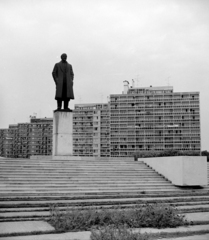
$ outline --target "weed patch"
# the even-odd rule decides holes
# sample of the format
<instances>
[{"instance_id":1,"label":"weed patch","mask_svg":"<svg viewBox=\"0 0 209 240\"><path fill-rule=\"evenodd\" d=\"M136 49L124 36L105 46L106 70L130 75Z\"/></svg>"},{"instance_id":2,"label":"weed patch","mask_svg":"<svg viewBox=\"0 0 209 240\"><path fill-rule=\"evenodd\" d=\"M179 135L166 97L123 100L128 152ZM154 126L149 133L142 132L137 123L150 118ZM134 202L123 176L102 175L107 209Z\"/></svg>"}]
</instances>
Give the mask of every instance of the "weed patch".
<instances>
[{"instance_id":1,"label":"weed patch","mask_svg":"<svg viewBox=\"0 0 209 240\"><path fill-rule=\"evenodd\" d=\"M125 225L129 228L151 227L158 228L162 228L175 227L189 225L190 223L186 220L184 215L180 215L175 207L163 204L147 204L145 205L137 205L130 209L122 209L119 207L111 209L103 209L105 208L97 209L81 210L77 209L73 210L60 211L58 207L53 206L50 211L50 218L49 223L58 231L75 231L88 230L94 227L98 228L101 227L112 226L117 227Z\"/></svg>"},{"instance_id":2,"label":"weed patch","mask_svg":"<svg viewBox=\"0 0 209 240\"><path fill-rule=\"evenodd\" d=\"M121 227L116 228L112 226L106 226L108 227L99 228L99 230L91 230L91 234L90 239L93 240L147 240L149 239L147 234L135 233L131 232L133 231L124 226L119 226Z\"/></svg>"}]
</instances>

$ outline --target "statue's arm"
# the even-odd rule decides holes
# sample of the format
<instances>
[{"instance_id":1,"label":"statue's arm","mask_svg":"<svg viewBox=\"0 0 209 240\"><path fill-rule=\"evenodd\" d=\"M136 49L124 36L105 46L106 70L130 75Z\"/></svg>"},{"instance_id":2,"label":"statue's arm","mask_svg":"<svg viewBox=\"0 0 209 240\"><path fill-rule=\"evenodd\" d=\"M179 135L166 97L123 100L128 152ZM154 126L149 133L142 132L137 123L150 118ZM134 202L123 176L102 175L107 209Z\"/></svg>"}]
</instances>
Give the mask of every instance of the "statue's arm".
<instances>
[{"instance_id":1,"label":"statue's arm","mask_svg":"<svg viewBox=\"0 0 209 240\"><path fill-rule=\"evenodd\" d=\"M72 82L74 78L74 74L72 66L71 67L71 76Z\"/></svg>"},{"instance_id":2,"label":"statue's arm","mask_svg":"<svg viewBox=\"0 0 209 240\"><path fill-rule=\"evenodd\" d=\"M58 74L58 68L56 63L52 72L52 75L55 82L55 84L57 84Z\"/></svg>"}]
</instances>

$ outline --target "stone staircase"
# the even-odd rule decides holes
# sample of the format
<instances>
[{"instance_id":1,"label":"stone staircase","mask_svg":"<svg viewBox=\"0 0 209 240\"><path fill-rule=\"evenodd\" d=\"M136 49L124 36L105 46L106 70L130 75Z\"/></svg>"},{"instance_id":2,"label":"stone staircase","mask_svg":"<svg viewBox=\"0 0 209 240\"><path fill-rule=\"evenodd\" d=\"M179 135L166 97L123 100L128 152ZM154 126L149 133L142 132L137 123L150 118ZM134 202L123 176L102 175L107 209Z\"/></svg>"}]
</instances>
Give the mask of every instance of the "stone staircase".
<instances>
[{"instance_id":1,"label":"stone staircase","mask_svg":"<svg viewBox=\"0 0 209 240\"><path fill-rule=\"evenodd\" d=\"M111 193L138 192L136 193L145 192L174 191L179 191L179 189L172 185L172 184L143 163L123 159L113 160L87 161L59 160L61 161L54 160L38 159L40 160L17 159L6 159L0 161L0 177L1 181L0 185L1 197L6 197L9 195L10 197L53 196L63 196L88 194Z\"/></svg>"},{"instance_id":2,"label":"stone staircase","mask_svg":"<svg viewBox=\"0 0 209 240\"><path fill-rule=\"evenodd\" d=\"M172 204L177 203L181 206L188 205L188 201L193 202L193 205L203 204L209 211L209 204L208 187L196 189L190 188L180 188L173 185L170 182L140 161L136 162L131 159L103 159L83 161L69 160L52 160L48 158L45 159L0 159L0 221L10 221L33 220L41 219L49 216L49 212L50 206L56 204L62 210L69 208L85 208L102 206L108 208L120 204L121 206L128 207L146 202L168 202Z\"/></svg>"}]
</instances>

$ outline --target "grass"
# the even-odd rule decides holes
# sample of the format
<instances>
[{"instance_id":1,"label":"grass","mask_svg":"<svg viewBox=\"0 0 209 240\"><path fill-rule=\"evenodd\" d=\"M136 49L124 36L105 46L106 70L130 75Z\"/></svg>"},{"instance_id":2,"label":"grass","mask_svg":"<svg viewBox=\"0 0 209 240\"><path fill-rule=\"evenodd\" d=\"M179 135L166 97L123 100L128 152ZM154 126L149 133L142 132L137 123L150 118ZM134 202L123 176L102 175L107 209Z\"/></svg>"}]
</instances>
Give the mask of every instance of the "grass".
<instances>
[{"instance_id":1,"label":"grass","mask_svg":"<svg viewBox=\"0 0 209 240\"><path fill-rule=\"evenodd\" d=\"M89 230L93 227L99 228L101 227L112 226L116 227L125 225L129 228L137 228L146 227L163 228L183 226L186 226L190 224L183 215L178 214L178 210L174 207L164 204L147 204L143 205L135 206L130 209L122 209L117 207L113 209L104 209L102 208L98 210L95 209L81 210L78 209L72 210L61 211L56 207L51 208L50 213L51 213L49 223L58 231L82 231Z\"/></svg>"}]
</instances>

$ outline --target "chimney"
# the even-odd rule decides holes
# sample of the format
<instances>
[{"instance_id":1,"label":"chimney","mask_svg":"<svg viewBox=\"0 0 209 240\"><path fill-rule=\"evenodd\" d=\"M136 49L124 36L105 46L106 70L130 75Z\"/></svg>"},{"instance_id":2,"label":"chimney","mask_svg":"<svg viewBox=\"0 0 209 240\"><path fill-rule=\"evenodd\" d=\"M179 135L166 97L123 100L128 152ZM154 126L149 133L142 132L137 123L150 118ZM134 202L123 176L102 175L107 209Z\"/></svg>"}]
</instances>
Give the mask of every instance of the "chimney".
<instances>
[{"instance_id":1,"label":"chimney","mask_svg":"<svg viewBox=\"0 0 209 240\"><path fill-rule=\"evenodd\" d=\"M126 79L124 82L123 80L124 85L124 89L123 94L127 94L127 93L129 89L129 83Z\"/></svg>"}]
</instances>

